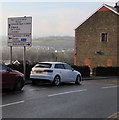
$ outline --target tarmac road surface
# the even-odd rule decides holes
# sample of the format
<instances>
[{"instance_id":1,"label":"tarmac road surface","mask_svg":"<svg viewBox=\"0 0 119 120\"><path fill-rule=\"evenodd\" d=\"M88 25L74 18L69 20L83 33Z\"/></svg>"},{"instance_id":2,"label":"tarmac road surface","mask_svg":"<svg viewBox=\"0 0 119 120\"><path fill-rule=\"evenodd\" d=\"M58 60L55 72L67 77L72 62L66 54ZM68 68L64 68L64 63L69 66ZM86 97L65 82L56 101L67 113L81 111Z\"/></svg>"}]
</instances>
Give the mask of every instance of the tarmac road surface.
<instances>
[{"instance_id":1,"label":"tarmac road surface","mask_svg":"<svg viewBox=\"0 0 119 120\"><path fill-rule=\"evenodd\" d=\"M110 79L86 80L82 82L82 85L76 85L73 83L62 84L59 86L53 86L50 84L40 84L35 86L31 84L26 84L22 92L4 91L3 90L2 99L2 105L0 105L0 108L2 108L2 118L107 118L105 119L117 117L119 110L118 112L117 105L117 89L119 86L119 79L113 78Z\"/></svg>"}]
</instances>

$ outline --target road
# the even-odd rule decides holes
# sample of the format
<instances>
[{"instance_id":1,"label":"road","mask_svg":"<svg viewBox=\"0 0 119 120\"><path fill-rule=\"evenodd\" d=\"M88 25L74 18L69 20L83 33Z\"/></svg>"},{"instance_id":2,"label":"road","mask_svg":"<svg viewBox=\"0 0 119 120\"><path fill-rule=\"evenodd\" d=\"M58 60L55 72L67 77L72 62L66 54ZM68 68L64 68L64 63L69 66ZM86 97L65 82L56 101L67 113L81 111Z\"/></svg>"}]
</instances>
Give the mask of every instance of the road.
<instances>
[{"instance_id":1,"label":"road","mask_svg":"<svg viewBox=\"0 0 119 120\"><path fill-rule=\"evenodd\" d=\"M63 84L59 86L53 86L49 84L40 84L36 86L34 86L30 84L25 85L25 86L21 92L6 91L3 92L2 99L2 105L0 105L2 109L2 117L5 118L107 118L112 116L114 117L117 112L117 96L118 80L116 79L105 79L101 80L99 79L97 80L86 80L82 82L82 85L76 85L72 83L68 84Z\"/></svg>"}]
</instances>

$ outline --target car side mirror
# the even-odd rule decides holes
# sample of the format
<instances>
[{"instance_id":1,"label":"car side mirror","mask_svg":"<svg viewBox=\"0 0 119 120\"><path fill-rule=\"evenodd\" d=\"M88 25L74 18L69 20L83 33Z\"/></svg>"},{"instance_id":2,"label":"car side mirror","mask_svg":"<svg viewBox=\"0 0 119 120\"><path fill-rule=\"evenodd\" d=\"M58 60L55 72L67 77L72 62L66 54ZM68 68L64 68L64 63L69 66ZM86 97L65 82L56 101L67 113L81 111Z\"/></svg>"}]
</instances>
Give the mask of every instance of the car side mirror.
<instances>
[{"instance_id":1,"label":"car side mirror","mask_svg":"<svg viewBox=\"0 0 119 120\"><path fill-rule=\"evenodd\" d=\"M72 70L73 71L74 71L73 67Z\"/></svg>"}]
</instances>

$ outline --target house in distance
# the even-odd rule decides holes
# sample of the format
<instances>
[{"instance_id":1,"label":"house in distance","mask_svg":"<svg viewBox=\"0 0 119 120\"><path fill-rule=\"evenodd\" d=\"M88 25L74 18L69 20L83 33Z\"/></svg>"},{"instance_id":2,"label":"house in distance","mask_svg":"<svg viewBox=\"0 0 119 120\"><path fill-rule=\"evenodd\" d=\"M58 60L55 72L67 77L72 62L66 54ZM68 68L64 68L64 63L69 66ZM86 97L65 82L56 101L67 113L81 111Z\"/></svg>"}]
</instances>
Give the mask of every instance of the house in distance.
<instances>
[{"instance_id":1,"label":"house in distance","mask_svg":"<svg viewBox=\"0 0 119 120\"><path fill-rule=\"evenodd\" d=\"M74 64L78 66L86 65L92 68L94 67L101 66L119 66L118 60L119 46L119 2L117 2L113 7L106 4L103 5L93 14L85 21L79 26L75 29L75 40L74 59Z\"/></svg>"}]
</instances>

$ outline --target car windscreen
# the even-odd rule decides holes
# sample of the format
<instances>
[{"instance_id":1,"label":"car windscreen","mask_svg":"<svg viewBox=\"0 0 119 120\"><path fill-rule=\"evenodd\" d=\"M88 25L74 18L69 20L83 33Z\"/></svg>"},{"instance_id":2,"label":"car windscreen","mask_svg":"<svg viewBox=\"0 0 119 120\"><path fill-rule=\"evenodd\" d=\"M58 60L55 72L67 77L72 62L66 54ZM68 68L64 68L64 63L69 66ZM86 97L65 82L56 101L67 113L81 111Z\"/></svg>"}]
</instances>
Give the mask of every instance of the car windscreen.
<instances>
[{"instance_id":1,"label":"car windscreen","mask_svg":"<svg viewBox=\"0 0 119 120\"><path fill-rule=\"evenodd\" d=\"M0 63L0 70L2 70L2 65Z\"/></svg>"},{"instance_id":2,"label":"car windscreen","mask_svg":"<svg viewBox=\"0 0 119 120\"><path fill-rule=\"evenodd\" d=\"M39 63L35 65L35 68L51 68L52 64L48 63Z\"/></svg>"}]
</instances>

